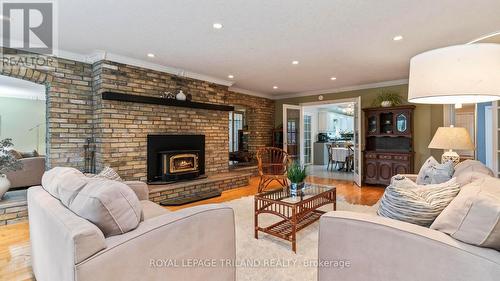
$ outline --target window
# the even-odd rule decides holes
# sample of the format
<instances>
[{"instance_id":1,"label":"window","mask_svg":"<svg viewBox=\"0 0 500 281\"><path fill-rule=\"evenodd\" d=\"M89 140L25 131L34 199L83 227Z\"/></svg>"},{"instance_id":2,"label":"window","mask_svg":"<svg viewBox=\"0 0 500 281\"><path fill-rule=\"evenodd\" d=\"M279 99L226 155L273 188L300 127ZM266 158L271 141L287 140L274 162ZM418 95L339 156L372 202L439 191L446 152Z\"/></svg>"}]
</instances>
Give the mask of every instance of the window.
<instances>
[{"instance_id":1,"label":"window","mask_svg":"<svg viewBox=\"0 0 500 281\"><path fill-rule=\"evenodd\" d=\"M287 128L288 140L288 144L291 145L296 145L297 143L297 135L296 124L296 120L288 120Z\"/></svg>"},{"instance_id":2,"label":"window","mask_svg":"<svg viewBox=\"0 0 500 281\"><path fill-rule=\"evenodd\" d=\"M311 164L312 146L312 140L311 121L311 116L309 115L304 115L304 164Z\"/></svg>"},{"instance_id":3,"label":"window","mask_svg":"<svg viewBox=\"0 0 500 281\"><path fill-rule=\"evenodd\" d=\"M235 152L239 150L239 131L243 129L244 127L245 119L244 112L242 111L234 111L229 113L229 152Z\"/></svg>"}]
</instances>

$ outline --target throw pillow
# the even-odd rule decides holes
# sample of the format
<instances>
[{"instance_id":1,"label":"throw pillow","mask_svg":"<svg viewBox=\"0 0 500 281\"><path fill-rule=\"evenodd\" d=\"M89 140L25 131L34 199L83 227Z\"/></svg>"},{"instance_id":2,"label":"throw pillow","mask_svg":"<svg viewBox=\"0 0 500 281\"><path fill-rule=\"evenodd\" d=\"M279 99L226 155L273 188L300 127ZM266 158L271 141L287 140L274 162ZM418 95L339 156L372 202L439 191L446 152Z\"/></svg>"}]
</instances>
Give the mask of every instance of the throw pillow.
<instances>
[{"instance_id":1,"label":"throw pillow","mask_svg":"<svg viewBox=\"0 0 500 281\"><path fill-rule=\"evenodd\" d=\"M460 186L454 178L442 184L432 184L421 186L417 185L408 179L393 179L391 185L387 187L382 197L378 211L379 215L385 217L407 222L414 224L428 227L459 192Z\"/></svg>"},{"instance_id":2,"label":"throw pillow","mask_svg":"<svg viewBox=\"0 0 500 281\"><path fill-rule=\"evenodd\" d=\"M454 164L451 160L441 164L438 164L430 168L429 174L431 179L431 184L438 184L443 183L449 180L453 177L454 171Z\"/></svg>"},{"instance_id":3,"label":"throw pillow","mask_svg":"<svg viewBox=\"0 0 500 281\"><path fill-rule=\"evenodd\" d=\"M454 238L463 242L482 247L486 247L500 250L500 179L492 177L485 177L462 187L460 192L456 198L450 203L436 219L431 226L431 228L448 234Z\"/></svg>"},{"instance_id":4,"label":"throw pillow","mask_svg":"<svg viewBox=\"0 0 500 281\"><path fill-rule=\"evenodd\" d=\"M142 206L135 192L128 186L121 182L98 177L94 178L87 177L82 173L74 168L56 167L44 173L42 180L42 185L45 190L61 201L61 203L77 215L90 221L100 228L103 233L106 237L127 232L136 228L143 217L142 210Z\"/></svg>"},{"instance_id":5,"label":"throw pillow","mask_svg":"<svg viewBox=\"0 0 500 281\"><path fill-rule=\"evenodd\" d=\"M118 181L123 181L122 179L115 170L108 166L106 166L100 173L95 176L95 177L99 178L103 178Z\"/></svg>"},{"instance_id":6,"label":"throw pillow","mask_svg":"<svg viewBox=\"0 0 500 281\"><path fill-rule=\"evenodd\" d=\"M10 149L8 153L14 158L18 160L23 158L20 152L16 150L12 149L11 151Z\"/></svg>"},{"instance_id":7,"label":"throw pillow","mask_svg":"<svg viewBox=\"0 0 500 281\"><path fill-rule=\"evenodd\" d=\"M35 150L28 152L20 152L20 155L21 153L22 158L26 158L39 157L39 153Z\"/></svg>"},{"instance_id":8,"label":"throw pillow","mask_svg":"<svg viewBox=\"0 0 500 281\"><path fill-rule=\"evenodd\" d=\"M117 181L100 178L87 178L87 184L78 190L71 201L69 201L67 207L79 216L88 220L98 226L106 237L125 233L134 229L139 225L142 215L142 205L133 190L123 183Z\"/></svg>"},{"instance_id":9,"label":"throw pillow","mask_svg":"<svg viewBox=\"0 0 500 281\"><path fill-rule=\"evenodd\" d=\"M417 184L421 185L426 184L430 184L431 181L429 177L428 176L427 170L428 170L433 166L439 164L434 157L431 156L426 160L419 171L416 181Z\"/></svg>"},{"instance_id":10,"label":"throw pillow","mask_svg":"<svg viewBox=\"0 0 500 281\"><path fill-rule=\"evenodd\" d=\"M85 183L82 178L83 174L75 168L63 167L55 167L45 172L42 177L41 183L43 188L49 193L57 199L61 200L62 189L71 190L75 190L81 188Z\"/></svg>"},{"instance_id":11,"label":"throw pillow","mask_svg":"<svg viewBox=\"0 0 500 281\"><path fill-rule=\"evenodd\" d=\"M439 163L431 156L424 164L418 174L417 179L417 184L421 185L430 184L438 184L443 183L447 181L453 177L454 171L453 162L449 161L441 164Z\"/></svg>"}]
</instances>

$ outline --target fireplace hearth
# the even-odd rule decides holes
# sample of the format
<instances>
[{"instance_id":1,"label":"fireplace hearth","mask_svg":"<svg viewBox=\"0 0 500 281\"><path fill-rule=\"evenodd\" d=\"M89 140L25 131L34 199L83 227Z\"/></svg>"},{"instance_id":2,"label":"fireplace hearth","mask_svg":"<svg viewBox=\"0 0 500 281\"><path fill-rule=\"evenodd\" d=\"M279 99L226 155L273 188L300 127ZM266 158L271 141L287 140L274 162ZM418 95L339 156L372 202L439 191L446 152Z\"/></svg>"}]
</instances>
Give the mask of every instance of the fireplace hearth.
<instances>
[{"instance_id":1,"label":"fireplace hearth","mask_svg":"<svg viewBox=\"0 0 500 281\"><path fill-rule=\"evenodd\" d=\"M190 180L199 178L204 176L205 146L205 135L148 135L147 159L148 179L148 183L171 183L183 180Z\"/></svg>"}]
</instances>

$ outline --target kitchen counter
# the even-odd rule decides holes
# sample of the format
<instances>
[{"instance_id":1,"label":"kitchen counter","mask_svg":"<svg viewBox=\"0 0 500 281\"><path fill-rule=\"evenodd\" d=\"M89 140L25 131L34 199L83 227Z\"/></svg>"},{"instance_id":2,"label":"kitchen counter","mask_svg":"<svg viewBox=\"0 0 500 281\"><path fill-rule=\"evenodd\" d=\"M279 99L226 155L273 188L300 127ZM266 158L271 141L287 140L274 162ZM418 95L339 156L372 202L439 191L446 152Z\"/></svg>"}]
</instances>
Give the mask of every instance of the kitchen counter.
<instances>
[{"instance_id":1,"label":"kitchen counter","mask_svg":"<svg viewBox=\"0 0 500 281\"><path fill-rule=\"evenodd\" d=\"M331 144L331 142L315 142L313 151L314 151L314 158L313 164L316 165L327 165L328 163L328 153L327 144Z\"/></svg>"}]
</instances>

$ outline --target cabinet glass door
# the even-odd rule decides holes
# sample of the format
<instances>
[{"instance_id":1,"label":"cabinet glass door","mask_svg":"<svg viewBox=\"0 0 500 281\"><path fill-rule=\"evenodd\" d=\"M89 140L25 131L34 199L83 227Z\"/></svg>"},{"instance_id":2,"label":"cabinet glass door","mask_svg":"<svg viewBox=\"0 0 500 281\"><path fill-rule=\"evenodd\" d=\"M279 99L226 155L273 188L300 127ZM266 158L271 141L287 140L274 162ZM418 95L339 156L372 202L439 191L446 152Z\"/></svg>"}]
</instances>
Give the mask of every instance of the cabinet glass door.
<instances>
[{"instance_id":1,"label":"cabinet glass door","mask_svg":"<svg viewBox=\"0 0 500 281\"><path fill-rule=\"evenodd\" d=\"M407 131L408 127L408 120L405 114L403 113L401 113L397 115L396 120L396 129L398 133L403 133Z\"/></svg>"},{"instance_id":2,"label":"cabinet glass door","mask_svg":"<svg viewBox=\"0 0 500 281\"><path fill-rule=\"evenodd\" d=\"M375 134L377 133L377 117L374 115L368 117L368 133Z\"/></svg>"}]
</instances>

